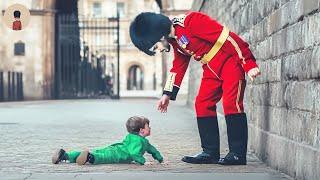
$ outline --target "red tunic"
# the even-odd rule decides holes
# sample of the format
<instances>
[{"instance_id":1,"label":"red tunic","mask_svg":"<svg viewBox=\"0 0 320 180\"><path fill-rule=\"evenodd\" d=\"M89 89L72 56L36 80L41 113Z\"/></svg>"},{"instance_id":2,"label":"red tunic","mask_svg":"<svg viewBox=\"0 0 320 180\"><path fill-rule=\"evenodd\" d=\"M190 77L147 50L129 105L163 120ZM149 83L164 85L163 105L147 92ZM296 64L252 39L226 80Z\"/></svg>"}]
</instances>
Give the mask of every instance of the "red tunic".
<instances>
[{"instance_id":1,"label":"red tunic","mask_svg":"<svg viewBox=\"0 0 320 180\"><path fill-rule=\"evenodd\" d=\"M223 26L207 15L199 12L189 12L182 16L172 19L174 25L176 38L169 42L173 47L174 53L173 67L170 71L169 79L171 78L173 85L171 88L165 87L164 94L170 95L171 100L175 100L190 60L191 55L196 61L200 61L203 56L208 53L215 43L223 30ZM249 48L249 45L233 32L230 32L228 40L223 45L219 51L207 65L214 74L215 74L219 80L221 75L221 70L227 59L234 54L239 54L243 57L238 59L246 73L251 69L257 67L256 61ZM168 85L168 80L166 85Z\"/></svg>"},{"instance_id":2,"label":"red tunic","mask_svg":"<svg viewBox=\"0 0 320 180\"><path fill-rule=\"evenodd\" d=\"M21 21L17 20L13 22L13 24L12 29L15 30L21 30L22 28L22 26Z\"/></svg>"}]
</instances>

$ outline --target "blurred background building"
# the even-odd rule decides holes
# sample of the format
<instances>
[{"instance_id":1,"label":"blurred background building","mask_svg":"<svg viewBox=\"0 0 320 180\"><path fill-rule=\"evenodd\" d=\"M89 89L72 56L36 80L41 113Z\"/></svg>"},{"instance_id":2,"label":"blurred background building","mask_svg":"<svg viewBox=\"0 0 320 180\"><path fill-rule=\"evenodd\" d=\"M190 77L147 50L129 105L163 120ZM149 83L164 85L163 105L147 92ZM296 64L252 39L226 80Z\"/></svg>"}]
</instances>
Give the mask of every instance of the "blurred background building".
<instances>
[{"instance_id":1,"label":"blurred background building","mask_svg":"<svg viewBox=\"0 0 320 180\"><path fill-rule=\"evenodd\" d=\"M6 8L13 4L18 3L23 5L30 9L31 17L28 27L20 31L15 31L5 26L2 17L0 23L0 87L0 96L1 100L16 100L24 98L22 97L18 97L18 91L22 92L25 99L51 99L52 97L54 82L54 54L55 36L54 32L55 20L55 2L51 0L42 1L38 0L2 0L0 3L0 8L3 14ZM16 74L17 72L22 73L22 81L18 80ZM24 48L16 48L21 45Z\"/></svg>"},{"instance_id":2,"label":"blurred background building","mask_svg":"<svg viewBox=\"0 0 320 180\"><path fill-rule=\"evenodd\" d=\"M192 1L185 2L181 0L172 1L166 0L136 0L132 1L118 0L80 0L76 1L50 0L1 0L0 5L3 14L11 4L19 3L30 9L31 17L28 27L20 31L14 31L4 25L2 17L0 23L0 101L15 100L29 100L96 97L102 95L117 95L119 85L120 96L161 96L162 87L173 58L172 53L150 57L144 54L134 47L129 36L129 26L134 17L141 12L146 11L161 13L171 16L183 13L191 8ZM187 94L188 75L186 75L184 87L179 94ZM118 56L120 61L118 74ZM117 10L119 14L119 24L117 17Z\"/></svg>"},{"instance_id":3,"label":"blurred background building","mask_svg":"<svg viewBox=\"0 0 320 180\"><path fill-rule=\"evenodd\" d=\"M79 18L85 18L90 20L116 17L118 10L120 18L119 45L120 43L120 96L129 96L151 94L157 95L161 91L162 65L160 55L150 57L137 50L131 42L129 34L129 29L130 23L136 15L142 11L161 12L157 4L154 0L141 0L135 1L113 0L79 0L78 3ZM92 43L101 47L98 51L103 54L107 54L107 67L106 71L107 75L113 78L115 77L114 68L117 64L116 59L116 53L112 53L103 52L103 47L112 44L112 42L108 41L108 34L104 34L101 32L91 34L91 42L89 42L89 47ZM86 36L90 35L85 32L79 34ZM116 41L116 36L114 36L114 41Z\"/></svg>"}]
</instances>

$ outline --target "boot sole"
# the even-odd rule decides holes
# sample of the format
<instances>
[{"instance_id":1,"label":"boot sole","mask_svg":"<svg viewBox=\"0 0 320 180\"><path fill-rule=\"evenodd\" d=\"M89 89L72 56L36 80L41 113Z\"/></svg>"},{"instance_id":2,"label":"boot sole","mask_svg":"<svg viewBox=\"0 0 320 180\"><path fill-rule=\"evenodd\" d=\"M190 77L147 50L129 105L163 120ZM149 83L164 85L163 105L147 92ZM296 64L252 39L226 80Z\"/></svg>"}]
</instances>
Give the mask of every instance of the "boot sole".
<instances>
[{"instance_id":1,"label":"boot sole","mask_svg":"<svg viewBox=\"0 0 320 180\"><path fill-rule=\"evenodd\" d=\"M232 166L243 165L247 165L247 163L246 162L242 163L244 162L218 162L217 164L225 166Z\"/></svg>"},{"instance_id":2,"label":"boot sole","mask_svg":"<svg viewBox=\"0 0 320 180\"><path fill-rule=\"evenodd\" d=\"M59 162L60 153L61 149L58 149L58 151L57 149L52 157L52 163L54 164L58 164Z\"/></svg>"},{"instance_id":3,"label":"boot sole","mask_svg":"<svg viewBox=\"0 0 320 180\"><path fill-rule=\"evenodd\" d=\"M85 151L81 152L81 153L76 160L76 163L79 165L84 165L87 161L88 156L89 152L90 151Z\"/></svg>"},{"instance_id":4,"label":"boot sole","mask_svg":"<svg viewBox=\"0 0 320 180\"><path fill-rule=\"evenodd\" d=\"M218 161L201 161L203 162L199 161L195 161L189 160L183 158L182 161L186 163L195 164L218 164Z\"/></svg>"},{"instance_id":5,"label":"boot sole","mask_svg":"<svg viewBox=\"0 0 320 180\"><path fill-rule=\"evenodd\" d=\"M228 164L216 163L223 166L236 166L241 165L239 166L244 165L248 165L245 163L238 163Z\"/></svg>"}]
</instances>

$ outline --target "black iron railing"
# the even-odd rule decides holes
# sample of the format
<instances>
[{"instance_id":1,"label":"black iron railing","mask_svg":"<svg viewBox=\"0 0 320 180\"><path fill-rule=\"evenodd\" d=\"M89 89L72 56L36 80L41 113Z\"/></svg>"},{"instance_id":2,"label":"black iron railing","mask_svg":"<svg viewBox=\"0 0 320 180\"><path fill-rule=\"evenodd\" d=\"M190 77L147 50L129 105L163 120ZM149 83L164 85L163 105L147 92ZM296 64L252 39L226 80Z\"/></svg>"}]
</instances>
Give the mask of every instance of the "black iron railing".
<instances>
[{"instance_id":1,"label":"black iron railing","mask_svg":"<svg viewBox=\"0 0 320 180\"><path fill-rule=\"evenodd\" d=\"M14 72L8 71L10 72L4 72L0 71L0 101L20 101L24 99L23 90L23 74L20 72Z\"/></svg>"},{"instance_id":2,"label":"black iron railing","mask_svg":"<svg viewBox=\"0 0 320 180\"><path fill-rule=\"evenodd\" d=\"M72 98L80 98L95 97L101 95L106 95L117 98L119 97L119 56L120 52L119 39L119 16L112 18L102 18L78 17L76 15L64 14L56 14L56 30L57 34L56 39L55 79L55 98L59 99Z\"/></svg>"}]
</instances>

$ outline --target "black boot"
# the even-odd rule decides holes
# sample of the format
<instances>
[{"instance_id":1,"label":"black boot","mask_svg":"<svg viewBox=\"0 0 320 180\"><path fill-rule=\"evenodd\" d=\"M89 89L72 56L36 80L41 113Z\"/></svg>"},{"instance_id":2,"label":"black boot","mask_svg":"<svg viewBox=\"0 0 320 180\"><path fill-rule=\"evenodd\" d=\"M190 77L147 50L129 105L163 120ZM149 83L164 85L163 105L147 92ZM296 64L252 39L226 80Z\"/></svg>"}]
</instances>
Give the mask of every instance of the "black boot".
<instances>
[{"instance_id":1,"label":"black boot","mask_svg":"<svg viewBox=\"0 0 320 180\"><path fill-rule=\"evenodd\" d=\"M217 119L217 117L203 117L201 118L197 118L198 129L199 131L201 141L201 145L203 149L203 152L193 156L184 156L181 160L188 163L199 164L217 164L219 160L220 156L220 146L219 129Z\"/></svg>"},{"instance_id":2,"label":"black boot","mask_svg":"<svg viewBox=\"0 0 320 180\"><path fill-rule=\"evenodd\" d=\"M68 157L64 149L59 149L53 154L52 158L52 162L53 164L57 164L61 162L61 161L65 161L68 160Z\"/></svg>"},{"instance_id":3,"label":"black boot","mask_svg":"<svg viewBox=\"0 0 320 180\"><path fill-rule=\"evenodd\" d=\"M223 158L219 159L219 164L224 165L246 165L247 144L248 138L248 130L246 114L244 113L240 113L242 114L234 114L225 116L227 126L227 130L229 149L229 153Z\"/></svg>"}]
</instances>

